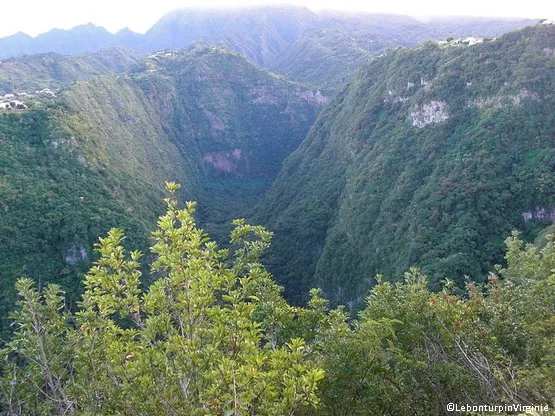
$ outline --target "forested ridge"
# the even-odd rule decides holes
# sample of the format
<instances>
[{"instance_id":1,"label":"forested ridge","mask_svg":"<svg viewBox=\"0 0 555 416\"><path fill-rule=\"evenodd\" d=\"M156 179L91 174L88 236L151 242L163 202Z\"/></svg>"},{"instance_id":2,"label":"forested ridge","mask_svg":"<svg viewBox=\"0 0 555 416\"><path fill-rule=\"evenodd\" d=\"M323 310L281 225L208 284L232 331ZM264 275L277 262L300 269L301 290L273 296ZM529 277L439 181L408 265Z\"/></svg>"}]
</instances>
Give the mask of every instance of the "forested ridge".
<instances>
[{"instance_id":1,"label":"forested ridge","mask_svg":"<svg viewBox=\"0 0 555 416\"><path fill-rule=\"evenodd\" d=\"M120 76L110 74L75 83L58 91L56 97L23 97L30 107L24 110L0 110L1 175L0 202L2 213L0 218L1 322L2 332L8 328L7 311L13 307L14 295L13 285L17 277L25 275L43 283L51 281L65 282L64 288L78 297L82 272L90 267L93 244L100 234L111 227L119 226L125 229L134 248L148 248L148 232L163 209L160 198L165 180L179 180L182 185L181 196L201 202L200 219L221 240L229 231L229 219L236 215L246 215L275 177L283 159L301 142L326 99L318 90L285 79L257 68L238 55L220 48L197 47L191 50L160 53L145 60L130 73Z\"/></svg>"},{"instance_id":2,"label":"forested ridge","mask_svg":"<svg viewBox=\"0 0 555 416\"><path fill-rule=\"evenodd\" d=\"M95 77L117 73L123 73L129 71L143 59L136 53L118 48L109 48L89 54L65 56L54 53L31 55L5 60L0 63L0 95L16 92L25 92L34 93L38 90L62 88L75 81L91 79Z\"/></svg>"},{"instance_id":3,"label":"forested ridge","mask_svg":"<svg viewBox=\"0 0 555 416\"><path fill-rule=\"evenodd\" d=\"M397 49L375 59L326 107L299 148L286 160L278 177L260 205L257 220L276 233L268 264L288 292L288 296L302 298L310 287L318 285L333 302L357 304L377 272L391 279L400 279L408 268L417 265L429 275L431 285L437 289L444 279L454 280L462 289L465 276L481 282L493 265L502 261L503 241L512 230L520 229L531 241L554 220L554 107L555 63L553 57L555 29L552 25L539 25L507 34L497 40L471 46L452 43L431 42L414 49Z\"/></svg>"}]
</instances>

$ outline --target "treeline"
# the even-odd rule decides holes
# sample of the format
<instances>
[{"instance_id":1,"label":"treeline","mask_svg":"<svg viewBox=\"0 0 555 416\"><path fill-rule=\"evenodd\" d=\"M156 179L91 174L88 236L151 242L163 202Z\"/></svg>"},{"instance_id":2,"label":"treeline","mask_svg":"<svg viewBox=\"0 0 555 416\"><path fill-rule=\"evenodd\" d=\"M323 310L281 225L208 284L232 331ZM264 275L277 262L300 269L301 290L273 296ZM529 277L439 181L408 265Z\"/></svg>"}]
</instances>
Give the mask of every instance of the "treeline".
<instances>
[{"instance_id":1,"label":"treeline","mask_svg":"<svg viewBox=\"0 0 555 416\"><path fill-rule=\"evenodd\" d=\"M497 267L484 286L469 282L464 297L448 281L440 292L429 291L427 278L415 268L407 272L404 282L392 284L380 276L366 299L366 308L352 321L343 308L330 309L319 291L314 289L306 307L289 306L259 258L270 243L271 232L236 219L229 249L220 249L194 222L195 203L181 209L173 196L166 199L167 213L160 217L151 250L151 273L158 278L147 288L141 281L141 253L125 250L123 232L114 228L95 246L99 257L85 277L83 297L76 312L65 308L65 295L56 284L39 291L29 279L18 280L19 306L13 317L13 337L0 352L2 412L11 415L91 414L117 415L425 415L446 413L446 404L552 404L555 396L555 240L550 238L543 248L524 243L516 233L507 239L506 267ZM173 195L179 186L170 182L168 189Z\"/></svg>"}]
</instances>

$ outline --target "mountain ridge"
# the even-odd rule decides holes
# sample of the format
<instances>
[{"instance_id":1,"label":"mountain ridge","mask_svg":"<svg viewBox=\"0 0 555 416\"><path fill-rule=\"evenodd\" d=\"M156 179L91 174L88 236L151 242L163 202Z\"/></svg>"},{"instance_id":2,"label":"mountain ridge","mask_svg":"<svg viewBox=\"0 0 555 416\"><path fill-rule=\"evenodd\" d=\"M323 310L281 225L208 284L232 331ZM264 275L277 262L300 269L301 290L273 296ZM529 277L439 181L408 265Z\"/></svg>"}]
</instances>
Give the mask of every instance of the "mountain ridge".
<instances>
[{"instance_id":1,"label":"mountain ridge","mask_svg":"<svg viewBox=\"0 0 555 416\"><path fill-rule=\"evenodd\" d=\"M93 53L78 55L62 55L51 52L43 54L28 55L17 58L12 58L0 62L0 95L25 92L30 93L46 88L53 89L63 88L76 81L89 79L97 76L111 74L120 74L130 71L142 61L138 54L120 48L110 47Z\"/></svg>"},{"instance_id":2,"label":"mountain ridge","mask_svg":"<svg viewBox=\"0 0 555 416\"><path fill-rule=\"evenodd\" d=\"M391 47L413 46L427 39L443 39L453 36L485 36L498 35L535 22L530 19L464 19L438 18L426 23L408 16L360 13L324 12L317 14L306 8L295 6L261 6L257 7L211 9L179 9L164 15L143 35L123 29L115 34L93 24L81 25L67 31L56 29L39 35L35 38L15 36L0 39L0 59L26 54L52 52L71 54L90 52L110 46L126 48L142 54L147 54L166 49L184 48L196 42L203 42L210 45L227 47L240 53L259 66L266 67L301 82L310 82L321 87L336 89L344 82L350 79L367 60ZM331 36L325 31L336 31L340 36ZM328 68L327 75L322 68ZM333 55L339 51L341 56ZM352 56L345 51L353 52Z\"/></svg>"},{"instance_id":3,"label":"mountain ridge","mask_svg":"<svg viewBox=\"0 0 555 416\"><path fill-rule=\"evenodd\" d=\"M553 151L553 91L555 69L552 54L555 26L539 25L507 34L497 40L465 47L457 40L447 43L430 42L416 49L396 49L372 60L321 114L305 140L289 157L260 207L257 220L275 232L275 242L270 259L272 269L293 299L317 284L337 303L361 303L359 296L379 272L392 279L400 279L410 266L419 265L430 277L432 286L436 289L445 278L464 286L461 276L467 275L476 280L483 279L494 263L502 261L503 240L512 229L520 229L533 236L550 223L539 214L530 222L524 214L538 206L550 210L555 201L549 186L554 180L550 155Z\"/></svg>"}]
</instances>

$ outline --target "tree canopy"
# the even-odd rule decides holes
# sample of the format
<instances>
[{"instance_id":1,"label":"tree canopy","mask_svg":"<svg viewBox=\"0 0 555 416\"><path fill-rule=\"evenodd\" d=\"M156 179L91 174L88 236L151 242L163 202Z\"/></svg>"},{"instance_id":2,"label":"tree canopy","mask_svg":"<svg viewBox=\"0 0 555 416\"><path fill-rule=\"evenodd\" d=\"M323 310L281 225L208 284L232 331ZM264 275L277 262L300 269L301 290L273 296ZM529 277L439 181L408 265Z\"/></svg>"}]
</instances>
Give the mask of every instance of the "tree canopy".
<instances>
[{"instance_id":1,"label":"tree canopy","mask_svg":"<svg viewBox=\"0 0 555 416\"><path fill-rule=\"evenodd\" d=\"M235 219L229 249L221 249L196 225L194 201L181 208L174 195L179 186L169 182L170 197L165 199L167 213L159 218L149 255L124 249L124 232L114 228L95 245L98 258L85 277L83 295L76 312L65 307L65 295L55 283L39 291L30 279L20 279L15 285L20 297L18 310L13 314L14 336L0 352L0 409L9 415L95 414L142 415L422 415L446 413L447 403L482 404L486 403L552 406L555 395L555 237L547 237L543 247L524 243L516 232L507 240L506 267L497 267L484 285L468 282L465 295L460 295L454 283L448 281L440 292L430 291L428 278L416 267L408 271L403 282L391 283L378 276L366 299L366 306L356 319L350 319L342 307L330 309L320 290L314 288L305 307L292 307L282 298L281 289L261 263L261 253L270 246L271 232ZM149 285L142 282L141 261L147 257L154 282Z\"/></svg>"}]
</instances>

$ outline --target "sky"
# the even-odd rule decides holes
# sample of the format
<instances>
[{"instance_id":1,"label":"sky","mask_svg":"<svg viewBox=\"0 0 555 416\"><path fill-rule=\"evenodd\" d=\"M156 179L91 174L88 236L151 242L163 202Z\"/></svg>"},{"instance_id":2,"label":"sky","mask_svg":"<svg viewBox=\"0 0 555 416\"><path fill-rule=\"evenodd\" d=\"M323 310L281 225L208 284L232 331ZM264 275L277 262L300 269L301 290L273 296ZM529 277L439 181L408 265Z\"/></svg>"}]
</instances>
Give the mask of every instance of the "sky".
<instances>
[{"instance_id":1,"label":"sky","mask_svg":"<svg viewBox=\"0 0 555 416\"><path fill-rule=\"evenodd\" d=\"M264 4L275 4L279 2L268 0L237 0L233 2L222 0L205 0L200 1L182 0L23 0L1 0L0 13L0 38L21 31L34 36L54 28L67 29L90 22L114 32L127 27L142 34L166 13L172 10L185 7L194 7L200 4L204 7L227 7L231 5L248 6ZM555 2L548 0L391 0L384 1L360 0L290 0L285 3L305 6L314 11L325 9L344 10L354 12L358 11L395 13L416 16L448 15L455 16L491 16L541 18L555 19Z\"/></svg>"}]
</instances>

